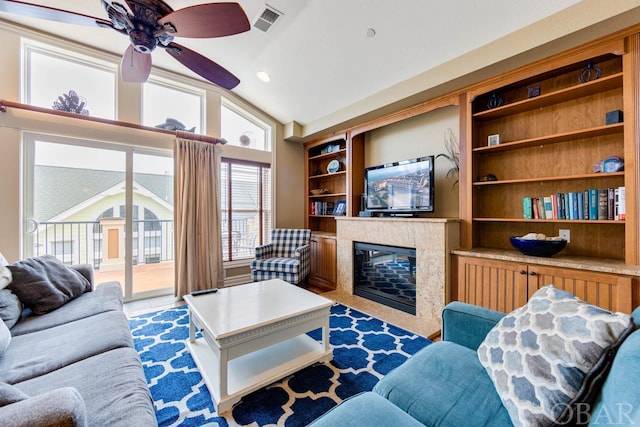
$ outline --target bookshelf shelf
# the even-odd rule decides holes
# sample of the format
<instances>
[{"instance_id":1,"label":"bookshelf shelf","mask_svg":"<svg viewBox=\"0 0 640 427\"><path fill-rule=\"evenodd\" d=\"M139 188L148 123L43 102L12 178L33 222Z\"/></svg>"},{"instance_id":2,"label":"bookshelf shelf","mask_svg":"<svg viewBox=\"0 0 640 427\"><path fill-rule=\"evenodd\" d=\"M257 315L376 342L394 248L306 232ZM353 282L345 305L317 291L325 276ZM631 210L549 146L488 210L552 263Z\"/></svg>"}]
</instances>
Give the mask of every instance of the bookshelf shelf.
<instances>
[{"instance_id":1,"label":"bookshelf shelf","mask_svg":"<svg viewBox=\"0 0 640 427\"><path fill-rule=\"evenodd\" d=\"M484 120L493 119L551 106L556 104L581 98L622 87L623 73L621 72L608 76L602 77L599 79L554 91L539 96L518 101L499 107L492 109L483 111L473 114L474 120Z\"/></svg>"},{"instance_id":2,"label":"bookshelf shelf","mask_svg":"<svg viewBox=\"0 0 640 427\"><path fill-rule=\"evenodd\" d=\"M552 224L556 223L577 224L589 224L593 225L604 224L609 224L624 225L626 221L622 220L577 220L555 219L536 219L514 218L498 218L478 217L473 219L474 221L479 222L499 222L522 223L547 223Z\"/></svg>"},{"instance_id":3,"label":"bookshelf shelf","mask_svg":"<svg viewBox=\"0 0 640 427\"><path fill-rule=\"evenodd\" d=\"M606 179L614 177L624 177L624 172L611 172L609 173L598 173L574 175L539 177L516 179L492 181L478 181L473 183L474 186L489 186L509 184L532 183L550 181L582 180L585 179Z\"/></svg>"},{"instance_id":4,"label":"bookshelf shelf","mask_svg":"<svg viewBox=\"0 0 640 427\"><path fill-rule=\"evenodd\" d=\"M614 124L573 131L526 139L517 141L503 142L495 146L476 147L472 150L477 153L488 152L494 152L518 149L526 148L532 146L538 146L548 144L553 144L572 141L577 139L590 138L592 142L597 142L596 137L618 134L622 134L624 130L624 122Z\"/></svg>"}]
</instances>

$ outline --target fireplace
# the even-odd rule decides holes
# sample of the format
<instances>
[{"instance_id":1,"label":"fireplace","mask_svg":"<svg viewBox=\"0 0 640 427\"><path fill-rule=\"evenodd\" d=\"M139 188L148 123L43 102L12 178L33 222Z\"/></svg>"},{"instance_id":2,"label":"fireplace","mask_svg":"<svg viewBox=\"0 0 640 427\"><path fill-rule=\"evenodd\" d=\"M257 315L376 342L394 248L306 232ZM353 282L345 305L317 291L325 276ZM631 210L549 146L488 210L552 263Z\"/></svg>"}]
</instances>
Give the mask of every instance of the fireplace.
<instances>
[{"instance_id":1,"label":"fireplace","mask_svg":"<svg viewBox=\"0 0 640 427\"><path fill-rule=\"evenodd\" d=\"M410 248L360 242L354 242L353 271L354 294L414 315L416 314L416 248Z\"/></svg>"}]
</instances>

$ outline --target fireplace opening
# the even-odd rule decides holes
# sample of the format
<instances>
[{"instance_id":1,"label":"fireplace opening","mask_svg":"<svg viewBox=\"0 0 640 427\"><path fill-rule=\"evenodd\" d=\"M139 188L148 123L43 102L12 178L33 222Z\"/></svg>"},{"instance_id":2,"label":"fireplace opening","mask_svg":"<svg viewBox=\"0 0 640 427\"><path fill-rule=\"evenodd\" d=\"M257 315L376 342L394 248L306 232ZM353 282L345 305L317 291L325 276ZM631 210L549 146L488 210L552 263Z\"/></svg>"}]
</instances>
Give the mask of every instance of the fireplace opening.
<instances>
[{"instance_id":1,"label":"fireplace opening","mask_svg":"<svg viewBox=\"0 0 640 427\"><path fill-rule=\"evenodd\" d=\"M360 242L354 242L354 294L414 315L416 314L416 248L409 248L366 243Z\"/></svg>"}]
</instances>

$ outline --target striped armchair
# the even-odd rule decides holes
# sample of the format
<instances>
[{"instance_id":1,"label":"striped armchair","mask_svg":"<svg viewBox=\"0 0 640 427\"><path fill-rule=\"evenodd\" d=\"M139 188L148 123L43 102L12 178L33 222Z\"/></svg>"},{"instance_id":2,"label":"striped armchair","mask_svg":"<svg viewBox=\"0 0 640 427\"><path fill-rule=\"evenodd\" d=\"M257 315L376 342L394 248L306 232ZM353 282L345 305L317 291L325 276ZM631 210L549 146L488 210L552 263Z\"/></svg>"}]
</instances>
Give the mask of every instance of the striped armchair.
<instances>
[{"instance_id":1,"label":"striped armchair","mask_svg":"<svg viewBox=\"0 0 640 427\"><path fill-rule=\"evenodd\" d=\"M296 285L305 280L310 270L310 239L311 231L307 229L272 229L271 234L271 243L266 244L255 248L255 258L251 264L252 281L259 281L278 278Z\"/></svg>"}]
</instances>

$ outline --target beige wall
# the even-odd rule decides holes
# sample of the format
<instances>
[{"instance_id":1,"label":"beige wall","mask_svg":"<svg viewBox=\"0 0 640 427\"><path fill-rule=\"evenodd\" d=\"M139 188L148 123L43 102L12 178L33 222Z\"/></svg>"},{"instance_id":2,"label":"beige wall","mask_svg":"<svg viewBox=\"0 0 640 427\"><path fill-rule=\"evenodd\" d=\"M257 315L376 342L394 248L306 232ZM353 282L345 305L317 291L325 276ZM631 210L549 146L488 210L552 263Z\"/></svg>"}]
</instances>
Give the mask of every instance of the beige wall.
<instances>
[{"instance_id":1,"label":"beige wall","mask_svg":"<svg viewBox=\"0 0 640 427\"><path fill-rule=\"evenodd\" d=\"M141 147L171 151L173 146L173 136L159 133L73 119L52 116L47 114L9 108L6 113L0 113L0 186L3 204L0 214L0 250L10 262L22 258L23 252L20 246L23 224L21 216L21 172L21 132L26 131L68 136L100 142L118 143L130 147ZM299 226L303 224L302 169L303 147L298 144L287 143L282 138L283 126L265 113L258 110L233 94L203 82L179 76L160 70L154 70L155 74L162 78L171 79L206 90L207 107L205 122L208 135L216 136L220 135L220 106L222 95L274 126L275 132L272 153L229 146L223 147L223 156L274 163L273 186L275 201L274 223L280 226ZM21 42L20 33L31 39L70 50L74 50L118 63L120 59L113 55L58 40L30 30L22 30L0 21L0 37L3 41L3 59L0 63L0 99L19 102L21 98ZM139 85L117 81L117 120L140 124L141 112L141 89Z\"/></svg>"},{"instance_id":2,"label":"beige wall","mask_svg":"<svg viewBox=\"0 0 640 427\"><path fill-rule=\"evenodd\" d=\"M451 129L458 141L459 127L459 107L447 107L405 120L367 133L365 140L365 167L374 166L380 164L431 155L436 156L441 153L446 153L444 136L447 129ZM435 212L429 217L440 217L457 218L459 215L458 186L454 186L455 178L445 176L452 165L443 157L435 159Z\"/></svg>"}]
</instances>

